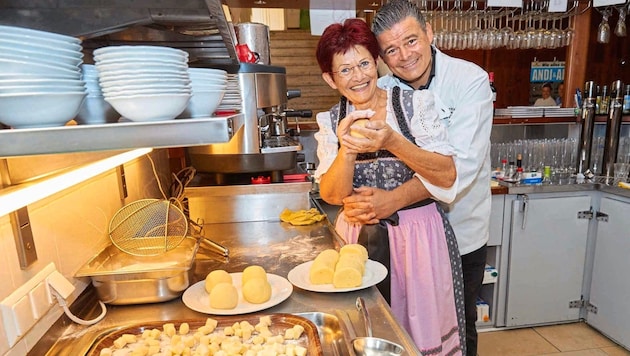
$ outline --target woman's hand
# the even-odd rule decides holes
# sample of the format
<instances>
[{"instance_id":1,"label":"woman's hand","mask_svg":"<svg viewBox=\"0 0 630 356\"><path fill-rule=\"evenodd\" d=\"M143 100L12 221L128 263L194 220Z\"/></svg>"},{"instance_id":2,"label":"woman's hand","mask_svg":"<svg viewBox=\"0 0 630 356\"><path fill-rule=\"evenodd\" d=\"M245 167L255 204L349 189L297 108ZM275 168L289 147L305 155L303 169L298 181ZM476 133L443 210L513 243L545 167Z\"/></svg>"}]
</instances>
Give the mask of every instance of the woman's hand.
<instances>
[{"instance_id":1,"label":"woman's hand","mask_svg":"<svg viewBox=\"0 0 630 356\"><path fill-rule=\"evenodd\" d=\"M380 219L388 217L396 211L397 207L393 203L392 199L388 198L388 191L377 188L364 186L354 189L352 194L342 200L344 214L347 221L353 223L370 224L374 224L378 223Z\"/></svg>"},{"instance_id":2,"label":"woman's hand","mask_svg":"<svg viewBox=\"0 0 630 356\"><path fill-rule=\"evenodd\" d=\"M352 130L360 135L351 136L350 134L344 135L340 141L348 150L359 153L375 152L382 149L386 149L393 141L397 133L384 121L378 120L373 121L368 121L365 127L357 125L352 128Z\"/></svg>"}]
</instances>

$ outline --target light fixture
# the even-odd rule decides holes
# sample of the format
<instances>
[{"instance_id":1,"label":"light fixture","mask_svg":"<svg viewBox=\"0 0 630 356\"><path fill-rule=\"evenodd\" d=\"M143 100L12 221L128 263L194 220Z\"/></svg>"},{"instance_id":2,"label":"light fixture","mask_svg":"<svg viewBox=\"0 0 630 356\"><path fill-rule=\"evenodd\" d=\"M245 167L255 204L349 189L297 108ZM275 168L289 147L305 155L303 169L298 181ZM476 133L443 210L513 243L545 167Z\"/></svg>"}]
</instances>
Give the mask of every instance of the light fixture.
<instances>
[{"instance_id":1,"label":"light fixture","mask_svg":"<svg viewBox=\"0 0 630 356\"><path fill-rule=\"evenodd\" d=\"M0 216L6 215L23 207L52 195L98 175L141 156L151 152L153 148L142 148L123 153L66 171L33 181L6 187L0 190Z\"/></svg>"},{"instance_id":2,"label":"light fixture","mask_svg":"<svg viewBox=\"0 0 630 356\"><path fill-rule=\"evenodd\" d=\"M254 4L258 5L262 5L266 4L266 1L262 0L255 0L254 3Z\"/></svg>"}]
</instances>

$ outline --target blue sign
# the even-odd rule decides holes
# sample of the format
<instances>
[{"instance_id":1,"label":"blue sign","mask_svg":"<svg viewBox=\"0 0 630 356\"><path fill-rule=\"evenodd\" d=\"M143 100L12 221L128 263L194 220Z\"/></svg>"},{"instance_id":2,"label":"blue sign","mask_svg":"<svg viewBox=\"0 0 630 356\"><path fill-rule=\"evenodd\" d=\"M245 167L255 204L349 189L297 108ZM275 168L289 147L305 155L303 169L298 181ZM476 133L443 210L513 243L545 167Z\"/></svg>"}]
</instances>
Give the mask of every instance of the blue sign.
<instances>
[{"instance_id":1,"label":"blue sign","mask_svg":"<svg viewBox=\"0 0 630 356\"><path fill-rule=\"evenodd\" d=\"M563 82L564 78L565 66L538 66L536 67L531 67L530 76L530 83L551 82Z\"/></svg>"}]
</instances>

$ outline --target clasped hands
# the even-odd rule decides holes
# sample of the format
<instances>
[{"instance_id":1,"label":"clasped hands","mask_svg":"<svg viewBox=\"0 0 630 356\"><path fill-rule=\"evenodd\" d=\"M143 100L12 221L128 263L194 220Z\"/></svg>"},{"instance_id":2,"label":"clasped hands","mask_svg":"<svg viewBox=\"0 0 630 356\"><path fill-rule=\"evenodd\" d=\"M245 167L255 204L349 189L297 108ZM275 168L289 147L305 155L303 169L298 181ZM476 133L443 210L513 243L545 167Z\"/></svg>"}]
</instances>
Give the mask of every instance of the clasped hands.
<instances>
[{"instance_id":1,"label":"clasped hands","mask_svg":"<svg viewBox=\"0 0 630 356\"><path fill-rule=\"evenodd\" d=\"M368 119L375 114L374 110L367 110L357 110L352 112L339 122L337 129L337 135L341 146L345 149L347 154L354 154L371 152L375 152L382 149L387 149L387 145L391 142L394 132L390 126L383 120L376 120L368 121L365 126L357 125L352 126L357 120ZM351 131L358 133L360 137L355 137L350 134Z\"/></svg>"}]
</instances>

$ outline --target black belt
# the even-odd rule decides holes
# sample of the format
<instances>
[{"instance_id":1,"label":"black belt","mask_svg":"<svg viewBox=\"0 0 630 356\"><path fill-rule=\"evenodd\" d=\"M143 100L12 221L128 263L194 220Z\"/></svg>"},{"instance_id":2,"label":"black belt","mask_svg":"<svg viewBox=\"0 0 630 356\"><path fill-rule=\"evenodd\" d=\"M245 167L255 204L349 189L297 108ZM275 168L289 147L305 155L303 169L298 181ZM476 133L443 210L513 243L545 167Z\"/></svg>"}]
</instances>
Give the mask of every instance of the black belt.
<instances>
[{"instance_id":1,"label":"black belt","mask_svg":"<svg viewBox=\"0 0 630 356\"><path fill-rule=\"evenodd\" d=\"M387 269L387 275L384 280L377 284L377 287L389 305L391 305L391 283L390 260L390 254L388 233L387 224L394 226L398 226L399 222L399 217L397 212L384 219L380 219L378 224L363 225L360 230L358 238L358 243L366 247L370 259L382 263ZM412 209L428 205L436 201L432 199L426 199L407 206L398 211Z\"/></svg>"}]
</instances>

